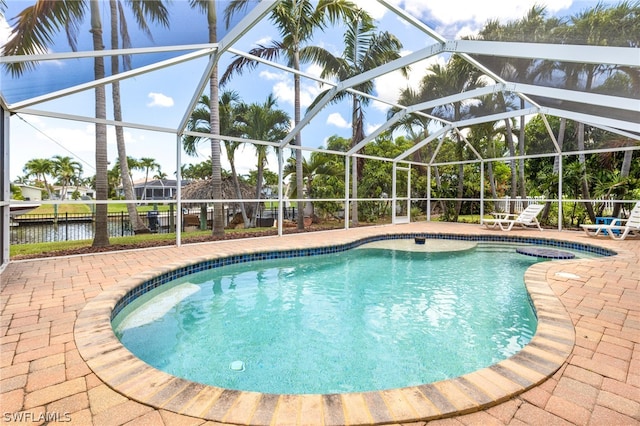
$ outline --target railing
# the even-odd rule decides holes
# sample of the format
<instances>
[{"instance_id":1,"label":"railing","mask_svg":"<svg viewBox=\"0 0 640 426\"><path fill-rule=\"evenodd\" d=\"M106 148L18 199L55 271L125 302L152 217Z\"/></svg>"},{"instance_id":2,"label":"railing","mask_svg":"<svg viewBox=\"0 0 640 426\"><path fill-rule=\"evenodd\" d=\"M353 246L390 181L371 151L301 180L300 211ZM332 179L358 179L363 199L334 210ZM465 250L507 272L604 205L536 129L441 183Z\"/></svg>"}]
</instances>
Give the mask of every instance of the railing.
<instances>
[{"instance_id":1,"label":"railing","mask_svg":"<svg viewBox=\"0 0 640 426\"><path fill-rule=\"evenodd\" d=\"M93 239L94 233L95 213L60 213L58 214L26 214L12 217L10 223L10 244L23 244ZM158 233L166 233L175 232L176 219L174 209L167 211L156 211L140 212L139 216L151 232ZM109 237L132 236L134 233L127 212L108 213L108 229ZM183 232L201 229L200 208L184 209L182 213ZM277 207L260 210L256 226L272 226L277 215ZM285 220L295 220L297 208L291 207L284 209ZM212 229L213 210L208 210L204 229ZM235 215L233 211L225 209L226 227Z\"/></svg>"},{"instance_id":2,"label":"railing","mask_svg":"<svg viewBox=\"0 0 640 426\"><path fill-rule=\"evenodd\" d=\"M509 211L510 203L515 203L514 208L515 212L521 212L525 207L524 200L519 196L513 199L508 196L506 196L495 202L495 211L500 212L504 212ZM604 204L604 212L612 212L616 201L609 198L601 197L590 201L595 204ZM527 197L526 200L527 204L532 203L538 203L545 199L544 195L543 196Z\"/></svg>"},{"instance_id":3,"label":"railing","mask_svg":"<svg viewBox=\"0 0 640 426\"><path fill-rule=\"evenodd\" d=\"M495 202L494 208L496 212L506 212L510 211L510 206L513 202L515 212L522 212L525 208L525 201L519 196L512 198L510 196L506 196ZM537 203L546 198L543 196L539 196L535 197L526 197L526 204Z\"/></svg>"}]
</instances>

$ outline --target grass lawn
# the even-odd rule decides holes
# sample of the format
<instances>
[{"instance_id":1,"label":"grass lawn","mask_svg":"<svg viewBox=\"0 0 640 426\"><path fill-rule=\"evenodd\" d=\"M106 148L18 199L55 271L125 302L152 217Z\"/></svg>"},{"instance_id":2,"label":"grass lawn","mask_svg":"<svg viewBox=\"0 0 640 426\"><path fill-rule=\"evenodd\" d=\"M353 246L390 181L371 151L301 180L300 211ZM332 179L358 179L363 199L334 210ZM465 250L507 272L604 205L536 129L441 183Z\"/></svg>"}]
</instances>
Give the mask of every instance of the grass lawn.
<instances>
[{"instance_id":1,"label":"grass lawn","mask_svg":"<svg viewBox=\"0 0 640 426\"><path fill-rule=\"evenodd\" d=\"M91 210L90 206L82 204L64 204L57 206L57 214L71 213L75 214L79 213L83 213L90 214ZM55 208L56 206L48 204L44 204L28 213L30 215L50 215L55 213Z\"/></svg>"},{"instance_id":2,"label":"grass lawn","mask_svg":"<svg viewBox=\"0 0 640 426\"><path fill-rule=\"evenodd\" d=\"M10 257L35 255L53 252L57 252L91 247L93 240L81 240L39 243L21 244L14 244L10 245ZM176 237L176 233L161 233L157 234L142 234L133 236L115 237L109 237L110 244L116 246L130 246L133 248L151 242L162 242L166 245L170 245L175 244ZM225 234L240 234L249 231L253 234L263 232L272 231L274 228L251 228L250 230L242 229L229 229L225 230ZM207 237L211 235L211 230L206 230L202 231L182 232L182 239L197 238Z\"/></svg>"},{"instance_id":3,"label":"grass lawn","mask_svg":"<svg viewBox=\"0 0 640 426\"><path fill-rule=\"evenodd\" d=\"M90 205L86 204L62 204L57 206L58 210L58 214L71 213L77 214L78 213L84 213L88 214L92 213L92 209ZM51 204L44 204L28 213L31 214L38 214L40 215L55 214L55 206ZM114 213L127 212L127 203L117 203L115 204L108 204L108 213ZM137 211L144 213L151 210L154 210L154 204L137 206ZM157 211L169 211L170 205L157 204Z\"/></svg>"}]
</instances>

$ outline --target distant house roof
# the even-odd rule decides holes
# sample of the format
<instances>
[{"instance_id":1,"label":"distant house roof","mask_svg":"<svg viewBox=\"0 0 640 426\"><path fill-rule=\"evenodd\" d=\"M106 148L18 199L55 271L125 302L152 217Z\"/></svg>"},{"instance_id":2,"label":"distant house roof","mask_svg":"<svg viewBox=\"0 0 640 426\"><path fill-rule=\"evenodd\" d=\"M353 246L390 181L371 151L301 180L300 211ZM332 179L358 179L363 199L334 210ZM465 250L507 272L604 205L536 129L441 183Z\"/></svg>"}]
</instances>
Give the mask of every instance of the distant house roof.
<instances>
[{"instance_id":1,"label":"distant house roof","mask_svg":"<svg viewBox=\"0 0 640 426\"><path fill-rule=\"evenodd\" d=\"M146 186L148 188L158 188L173 187L173 188L177 187L177 180L173 179L153 179L147 181ZM133 188L144 188L145 184L144 179L140 180L133 181ZM183 187L191 182L187 180L182 180L182 185ZM121 184L118 188L119 189L123 188Z\"/></svg>"},{"instance_id":2,"label":"distant house roof","mask_svg":"<svg viewBox=\"0 0 640 426\"><path fill-rule=\"evenodd\" d=\"M43 191L41 190L46 190L45 188L37 187L37 186L20 183L11 183L15 186L22 188L29 189L38 190Z\"/></svg>"}]
</instances>

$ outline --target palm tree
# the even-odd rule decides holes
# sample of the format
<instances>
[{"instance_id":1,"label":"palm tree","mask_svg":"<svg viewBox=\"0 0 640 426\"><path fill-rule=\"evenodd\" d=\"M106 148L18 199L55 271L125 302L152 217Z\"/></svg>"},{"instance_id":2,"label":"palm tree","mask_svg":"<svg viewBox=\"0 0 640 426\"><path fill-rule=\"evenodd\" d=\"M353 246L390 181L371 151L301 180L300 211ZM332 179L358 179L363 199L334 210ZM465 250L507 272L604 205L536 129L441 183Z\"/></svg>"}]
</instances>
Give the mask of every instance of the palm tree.
<instances>
[{"instance_id":1,"label":"palm tree","mask_svg":"<svg viewBox=\"0 0 640 426\"><path fill-rule=\"evenodd\" d=\"M423 78L420 88L420 98L424 101L431 100L457 93L475 89L484 85L481 72L468 62L458 56L453 56L445 67L438 64L433 65L428 68L428 74ZM429 113L432 115L451 122L456 122L465 117L470 107L462 105L461 101L434 107ZM462 206L462 197L464 193L464 164L460 163L458 167L458 181L454 217L456 222ZM456 134L456 155L460 161L465 159L464 144L457 132Z\"/></svg>"},{"instance_id":2,"label":"palm tree","mask_svg":"<svg viewBox=\"0 0 640 426\"><path fill-rule=\"evenodd\" d=\"M159 169L161 168L158 168L156 174L153 175L153 179L162 180L166 179L169 176L164 172Z\"/></svg>"},{"instance_id":3,"label":"palm tree","mask_svg":"<svg viewBox=\"0 0 640 426\"><path fill-rule=\"evenodd\" d=\"M323 178L340 177L344 176L344 163L335 161L330 154L314 151L309 155L309 160L303 159L303 180L306 193L311 196L315 195L315 190L314 183L316 178ZM297 185L296 166L294 158L289 158L288 163L285 165L283 177L292 176L291 180L294 184L289 188L293 197L299 197L299 193ZM314 207L314 203L310 203L310 214L312 218L315 216Z\"/></svg>"},{"instance_id":4,"label":"palm tree","mask_svg":"<svg viewBox=\"0 0 640 426\"><path fill-rule=\"evenodd\" d=\"M220 140L218 138L220 134L219 99L218 66L217 60L212 69L209 81L209 123L210 133L216 137L210 138L211 160L212 195L215 200L221 200L223 196L222 193L222 177L221 154ZM208 39L209 43L217 43L217 23L216 0L188 0L192 8L198 9L206 16L208 27ZM214 202L214 213L212 231L212 235L219 237L223 236L225 223L224 218L224 209L223 202Z\"/></svg>"},{"instance_id":5,"label":"palm tree","mask_svg":"<svg viewBox=\"0 0 640 426\"><path fill-rule=\"evenodd\" d=\"M242 103L239 94L234 91L224 91L220 97L219 115L221 131L230 136L240 136L241 132L236 124L236 119L240 114L239 110ZM241 200L243 196L235 164L235 154L241 143L236 141L225 140L224 143L227 156L231 169L231 174L236 194L236 199ZM250 220L247 214L244 202L239 203L241 214L245 228L250 227Z\"/></svg>"},{"instance_id":6,"label":"palm tree","mask_svg":"<svg viewBox=\"0 0 640 426\"><path fill-rule=\"evenodd\" d=\"M285 112L276 108L277 102L273 94L270 94L263 104L254 103L249 105L244 104L240 106L238 110L239 114L237 118L238 124L238 129L244 137L251 139L272 142L279 141L287 135L290 129L290 116ZM264 168L267 162L267 145L256 145L257 160L256 199L260 199L262 194L263 176ZM256 203L252 213L250 226L255 227L257 218L259 202Z\"/></svg>"},{"instance_id":7,"label":"palm tree","mask_svg":"<svg viewBox=\"0 0 640 426\"><path fill-rule=\"evenodd\" d=\"M602 43L603 27L601 21L603 17L604 8L603 4L598 4L593 8L570 17L571 25L566 26L559 32L567 41L581 43L588 42L594 44ZM564 87L574 90L584 86L583 90L590 91L594 77L599 73L605 72L606 65L564 63L555 65L554 70L564 72ZM582 170L581 190L582 196L585 200L590 198L585 156L581 153L578 158L581 168L576 170ZM584 133L585 129L584 123L578 123L577 137L578 151L582 152L585 147ZM595 212L590 202L583 202L592 223L595 223ZM561 120L561 131L558 137L564 139L563 131L566 119Z\"/></svg>"},{"instance_id":8,"label":"palm tree","mask_svg":"<svg viewBox=\"0 0 640 426\"><path fill-rule=\"evenodd\" d=\"M327 78L334 77L341 81L356 76L400 57L401 43L395 36L387 32L376 33L373 20L364 10L360 9L347 18L347 28L344 34L345 49L341 57L337 57L324 48L316 46L309 46L300 50L301 59L318 63L324 68L320 77ZM339 102L350 95L352 104L352 148L364 139L364 107L369 104L371 98L361 95L351 94L343 90L333 98L332 102ZM353 162L353 196L357 198L358 179L362 173L363 159L360 158ZM353 88L363 93L372 94L374 90L374 85L373 81L367 81ZM354 226L358 224L358 213L357 202L352 202L352 218ZM312 106L325 95L326 91L317 97ZM402 69L406 77L407 69Z\"/></svg>"},{"instance_id":9,"label":"palm tree","mask_svg":"<svg viewBox=\"0 0 640 426\"><path fill-rule=\"evenodd\" d=\"M534 5L523 18L502 26L497 20L488 22L479 34L480 39L500 41L545 42L554 39L566 25L563 19L546 17L546 7ZM508 80L524 82L526 83L542 77L550 76L556 66L553 62L545 61L535 61L525 58L510 58L506 61L502 58L485 57L485 61L491 69L498 67L497 73ZM525 171L524 158L520 158L518 168L515 167L516 162L512 159L512 190L511 197L515 198L518 192L522 198L526 200L526 190L524 176ZM518 154L522 156L525 150L525 128L524 115L520 119L520 132L518 138ZM516 155L516 151L513 140L514 137L509 125L505 136L509 144L510 156ZM520 97L520 108L525 109L525 100ZM509 208L513 209L513 205Z\"/></svg>"},{"instance_id":10,"label":"palm tree","mask_svg":"<svg viewBox=\"0 0 640 426\"><path fill-rule=\"evenodd\" d=\"M518 194L517 188L521 187L521 196L524 201L526 198L526 191L524 191L524 175L520 180L518 176L518 169L515 158L516 154L516 146L514 142L514 127L515 121L507 117L504 121L504 127L502 133L506 141L509 152L510 159L511 183L510 187L511 191L510 197L512 201L509 206L509 212L514 214L515 200ZM512 97L506 96L502 91L497 93L482 97L480 105L470 107L471 115L476 116L501 113L513 109ZM483 125L475 125L482 127L488 125L497 129L496 123L486 123ZM489 163L489 173L493 173L491 163ZM521 163L520 168L523 173L524 165ZM485 133L491 128L484 128ZM519 142L524 139L521 135ZM521 130L520 135L524 134Z\"/></svg>"},{"instance_id":11,"label":"palm tree","mask_svg":"<svg viewBox=\"0 0 640 426\"><path fill-rule=\"evenodd\" d=\"M129 0L128 3L136 19L138 25L151 39L151 35L147 22L147 18L168 28L168 12L162 0L144 3ZM123 6L120 1L110 0L111 44L111 49L127 48L131 47L131 40L128 33L128 28L123 11ZM123 188L126 200L136 200L132 180L125 177L130 175L130 170L128 166L124 133L122 126L115 126L117 148ZM126 204L130 222L135 234L149 232L137 211L136 204L130 202ZM118 122L122 121L122 113L119 81L113 81L112 86L112 98L114 114L114 119ZM111 72L113 76L120 72L120 55L111 55ZM131 62L129 54L122 57L124 70L131 69ZM122 47L119 42L119 34L122 39Z\"/></svg>"},{"instance_id":12,"label":"palm tree","mask_svg":"<svg viewBox=\"0 0 640 426\"><path fill-rule=\"evenodd\" d=\"M495 122L487 122L482 124L477 124L472 127L468 136L468 139L485 158L496 158L501 154L498 148L500 144L500 138L503 129L498 128ZM487 162L487 177L490 186L491 196L494 200L498 197L496 181L493 168L493 162Z\"/></svg>"},{"instance_id":13,"label":"palm tree","mask_svg":"<svg viewBox=\"0 0 640 426\"><path fill-rule=\"evenodd\" d=\"M67 156L54 155L52 162L53 164L53 173L57 180L57 184L61 186L60 195L60 199L63 200L66 198L67 188L69 186L82 174L82 167L80 163Z\"/></svg>"},{"instance_id":14,"label":"palm tree","mask_svg":"<svg viewBox=\"0 0 640 426\"><path fill-rule=\"evenodd\" d=\"M25 165L23 169L24 172L27 177L35 176L35 180L43 183L48 195L48 199L52 198L51 188L47 182L47 175L52 175L53 171L53 162L49 159L41 159L37 158L28 161Z\"/></svg>"},{"instance_id":15,"label":"palm tree","mask_svg":"<svg viewBox=\"0 0 640 426\"><path fill-rule=\"evenodd\" d=\"M428 126L433 120L421 114L407 114L388 129L393 134L396 130L401 129L405 131L414 144L426 139L429 135ZM415 105L424 101L420 92L410 87L407 87L401 91L397 102L402 105ZM442 187L442 183L439 169L436 165L432 167L437 191L441 191ZM431 158L433 154L433 145L428 143L424 150L426 154L426 158ZM419 163L423 163L423 158L422 149L415 152L414 160ZM390 119L401 110L396 107L392 107L387 114L387 119ZM438 201L442 212L444 212L446 208L443 200ZM430 191L430 187L426 190Z\"/></svg>"},{"instance_id":16,"label":"palm tree","mask_svg":"<svg viewBox=\"0 0 640 426\"><path fill-rule=\"evenodd\" d=\"M122 178L119 166L119 162L117 160L116 163L112 168L108 170L108 186L109 190L108 192L110 198L114 198L118 196L117 189L121 186L122 182Z\"/></svg>"},{"instance_id":17,"label":"palm tree","mask_svg":"<svg viewBox=\"0 0 640 426\"><path fill-rule=\"evenodd\" d=\"M239 136L240 132L236 127L235 122L236 118L240 113L238 109L241 103L238 93L234 91L224 91L220 97L218 112L221 132L229 136ZM186 126L187 130L200 133L211 133L210 117L211 117L210 107L211 103L208 96L202 95L196 107L190 116ZM232 178L234 185L237 199L243 199L242 194L235 164L235 152L240 144L238 141L224 141L228 160L230 163ZM190 155L197 155L197 144L205 140L204 138L185 135L182 141L185 152ZM240 201L240 206L241 212L245 226L249 227L249 222L244 203Z\"/></svg>"},{"instance_id":18,"label":"palm tree","mask_svg":"<svg viewBox=\"0 0 640 426\"><path fill-rule=\"evenodd\" d=\"M139 161L139 166L145 171L145 176L142 194L142 199L146 199L146 189L148 180L149 172L153 170L159 170L160 166L155 159L147 157L142 157Z\"/></svg>"},{"instance_id":19,"label":"palm tree","mask_svg":"<svg viewBox=\"0 0 640 426\"><path fill-rule=\"evenodd\" d=\"M2 55L32 55L47 50L52 42L54 33L64 28L71 48L77 51L77 31L85 16L88 3L90 14L90 20L93 48L96 51L104 50L100 5L97 0L72 1L60 0L37 0L35 4L24 9L18 16L9 41L3 46ZM99 202L108 199L108 165L106 124L95 123L96 145L95 155L96 171L95 182L96 198ZM97 247L109 246L109 238L107 224L107 204L98 203L96 207L95 231L92 246ZM104 84L95 88L95 119L106 120L106 96ZM37 63L20 62L5 64L13 76L20 76L25 70L35 68ZM94 61L94 79L99 80L105 77L105 65L103 56L95 56ZM130 0L133 11L139 10L145 12L157 6L160 2L140 2ZM149 3L155 4L149 9Z\"/></svg>"},{"instance_id":20,"label":"palm tree","mask_svg":"<svg viewBox=\"0 0 640 426\"><path fill-rule=\"evenodd\" d=\"M289 66L299 72L301 63L300 50L312 37L315 30L320 29L325 29L329 23L334 24L340 19L352 17L357 8L352 2L345 0L319 0L316 6L309 0L282 0L274 8L271 13L271 19L277 26L282 37L282 41L275 41L269 46L261 45L249 51L251 55L270 60L276 59L281 55L285 56ZM219 81L223 85L236 73L241 73L247 68L253 69L259 65L257 61L243 57L237 57L229 66ZM294 76L294 126L298 125L301 119L301 110L300 77L296 72ZM303 166L301 149L295 149L296 165L297 169L296 178L298 187L302 187ZM226 10L228 21L235 12L247 6L247 0L232 0ZM304 209L304 204L301 199L298 203L298 213L297 223L298 229L304 229L304 219L301 213ZM295 139L295 145L302 147L301 133L297 133Z\"/></svg>"}]
</instances>

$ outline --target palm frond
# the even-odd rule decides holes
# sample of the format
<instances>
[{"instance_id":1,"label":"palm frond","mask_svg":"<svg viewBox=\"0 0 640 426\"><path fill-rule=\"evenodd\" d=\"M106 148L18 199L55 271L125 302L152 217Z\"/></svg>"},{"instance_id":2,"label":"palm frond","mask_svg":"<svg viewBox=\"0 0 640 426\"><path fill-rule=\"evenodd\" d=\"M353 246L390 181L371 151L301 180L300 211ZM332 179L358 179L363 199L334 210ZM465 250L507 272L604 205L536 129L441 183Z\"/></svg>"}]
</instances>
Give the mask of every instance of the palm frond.
<instances>
[{"instance_id":1,"label":"palm frond","mask_svg":"<svg viewBox=\"0 0 640 426\"><path fill-rule=\"evenodd\" d=\"M219 83L220 86L224 86L232 78L234 74L241 74L246 69L254 69L258 66L259 62L243 56L236 56L236 58L227 68L220 78ZM249 54L271 61L276 60L283 50L282 44L278 42L274 42L271 46L265 46L261 45L249 51Z\"/></svg>"},{"instance_id":2,"label":"palm frond","mask_svg":"<svg viewBox=\"0 0 640 426\"><path fill-rule=\"evenodd\" d=\"M307 46L300 50L300 61L304 63L307 62L315 63L322 67L320 77L325 78L340 77L345 73L340 71L343 70L348 66L343 58L337 57L332 54L327 50L318 46Z\"/></svg>"},{"instance_id":3,"label":"palm frond","mask_svg":"<svg viewBox=\"0 0 640 426\"><path fill-rule=\"evenodd\" d=\"M169 28L170 23L169 18L170 14L166 6L162 0L149 1L147 0L127 0L127 2L130 6L139 28L145 33L150 40L154 40L146 20L149 19L153 22L161 25L166 28Z\"/></svg>"},{"instance_id":4,"label":"palm frond","mask_svg":"<svg viewBox=\"0 0 640 426\"><path fill-rule=\"evenodd\" d=\"M9 40L2 48L2 56L25 55L34 55L44 52L53 42L53 34L65 28L71 49L76 50L76 43L75 36L80 23L83 19L86 11L86 2L73 0L53 1L39 0L33 5L24 9L15 17L16 23L11 32ZM27 70L35 69L36 64L32 62L21 62L19 63L8 63L4 65L14 77L19 76Z\"/></svg>"},{"instance_id":5,"label":"palm frond","mask_svg":"<svg viewBox=\"0 0 640 426\"><path fill-rule=\"evenodd\" d=\"M232 0L226 7L224 11L225 21L225 25L228 29L232 18L235 13L244 11L247 9L248 5L252 3L251 1L247 0Z\"/></svg>"}]
</instances>

